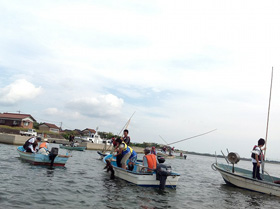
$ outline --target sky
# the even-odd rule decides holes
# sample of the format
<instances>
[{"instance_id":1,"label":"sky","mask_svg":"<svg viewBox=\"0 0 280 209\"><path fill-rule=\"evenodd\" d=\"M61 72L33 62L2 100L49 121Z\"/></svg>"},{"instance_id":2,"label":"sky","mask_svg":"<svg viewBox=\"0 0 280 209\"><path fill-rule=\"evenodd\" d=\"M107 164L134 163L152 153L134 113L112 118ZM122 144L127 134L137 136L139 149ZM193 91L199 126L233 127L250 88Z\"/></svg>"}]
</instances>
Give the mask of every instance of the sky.
<instances>
[{"instance_id":1,"label":"sky","mask_svg":"<svg viewBox=\"0 0 280 209\"><path fill-rule=\"evenodd\" d=\"M274 70L266 155L268 159L280 160L279 148L280 144L280 58L280 1L263 1L191 0L143 0L139 1L123 0L89 1L85 0L11 1L0 1L0 112L19 112L32 115L38 122L53 123L65 129L82 129L99 127L99 131L111 132L117 135L131 116L135 112L128 127L132 142L153 142L164 144L160 136L169 143L204 133L214 129L218 129L206 135L175 144L175 148L202 153L219 154L223 151L237 152L241 157L250 157L252 148L260 138L265 138L267 123L270 84L272 66Z\"/></svg>"}]
</instances>

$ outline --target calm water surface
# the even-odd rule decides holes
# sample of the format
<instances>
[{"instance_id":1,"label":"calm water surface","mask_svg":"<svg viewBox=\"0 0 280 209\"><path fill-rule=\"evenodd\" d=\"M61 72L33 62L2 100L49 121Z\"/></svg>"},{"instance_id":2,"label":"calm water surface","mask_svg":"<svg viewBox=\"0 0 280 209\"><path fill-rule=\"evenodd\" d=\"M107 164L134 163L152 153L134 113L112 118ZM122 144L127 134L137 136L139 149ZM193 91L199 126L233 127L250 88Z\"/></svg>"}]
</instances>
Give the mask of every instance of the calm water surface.
<instances>
[{"instance_id":1,"label":"calm water surface","mask_svg":"<svg viewBox=\"0 0 280 209\"><path fill-rule=\"evenodd\" d=\"M83 152L73 151L68 152L73 156L68 161L65 168L56 168L52 170L47 167L35 166L20 160L15 146L0 144L0 176L1 180L0 195L0 208L113 208L143 208L147 209L158 208L266 208L280 208L280 198L248 191L228 186L224 182L219 173L211 169L211 165L215 160L215 158L192 155L188 155L187 160L177 159L167 159L166 164L172 165L173 170L181 174L178 185L176 190L172 189L166 189L164 193L160 193L156 188L139 187L128 183L120 179L112 180L103 169L104 165L98 158L98 154L94 151L87 150ZM273 175L280 176L280 165L275 165L266 163L266 169ZM251 162L243 161L237 165L241 167L251 169ZM67 150L60 149L59 152L64 155ZM224 159L218 159L219 162L224 162Z\"/></svg>"}]
</instances>

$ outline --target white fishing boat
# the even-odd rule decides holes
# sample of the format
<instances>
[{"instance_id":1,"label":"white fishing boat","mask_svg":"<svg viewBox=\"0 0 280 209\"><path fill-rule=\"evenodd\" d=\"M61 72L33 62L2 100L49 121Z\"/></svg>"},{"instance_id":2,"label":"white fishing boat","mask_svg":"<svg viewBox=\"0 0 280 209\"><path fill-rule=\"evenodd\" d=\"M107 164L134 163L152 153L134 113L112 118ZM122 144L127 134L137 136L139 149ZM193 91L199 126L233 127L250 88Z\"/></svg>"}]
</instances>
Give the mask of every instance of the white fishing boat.
<instances>
[{"instance_id":1,"label":"white fishing boat","mask_svg":"<svg viewBox=\"0 0 280 209\"><path fill-rule=\"evenodd\" d=\"M234 166L240 159L238 154L230 152L225 158L228 163L232 163L232 166L228 165L220 164L217 163L217 159L215 164L212 164L212 169L219 171L223 178L226 183L232 185L245 189L258 192L276 196L280 197L280 178L264 174L264 173L268 173L264 169L265 162L262 158L262 180L257 180L259 179L252 178L252 171L240 168L234 167ZM265 144L267 147L268 131L269 117L270 111L271 95L272 89L273 73L273 69L272 67L271 78L270 93L269 100L267 120L266 135L265 140ZM264 149L264 155L266 156L267 149Z\"/></svg>"},{"instance_id":2,"label":"white fishing boat","mask_svg":"<svg viewBox=\"0 0 280 209\"><path fill-rule=\"evenodd\" d=\"M236 167L230 166L230 165L214 163L213 165L212 163L212 168L220 173L226 183L237 187L249 190L276 196L280 197L280 184L276 183L280 182L280 178L268 175L262 175L262 180L260 180L252 178L252 171Z\"/></svg>"},{"instance_id":3,"label":"white fishing boat","mask_svg":"<svg viewBox=\"0 0 280 209\"><path fill-rule=\"evenodd\" d=\"M111 141L111 140L100 138L102 137L98 134L98 130L97 129L95 133L92 133L87 136L85 136L81 137L81 140L85 142L91 142L97 144L103 144L107 143L105 144L110 145Z\"/></svg>"},{"instance_id":4,"label":"white fishing boat","mask_svg":"<svg viewBox=\"0 0 280 209\"><path fill-rule=\"evenodd\" d=\"M139 186L156 187L160 187L160 180L157 180L157 173L156 171L150 172L143 172L143 167L141 163L137 161L137 162L132 171L123 169L124 168L118 167L117 167L115 159L115 157L112 158L112 155L108 155L103 158L104 163L106 163L106 160L110 160L111 164L113 167L115 176L124 180L131 183L135 184ZM180 174L170 171L168 175L165 183L165 187L170 187L175 188L177 185L178 181L180 177Z\"/></svg>"}]
</instances>

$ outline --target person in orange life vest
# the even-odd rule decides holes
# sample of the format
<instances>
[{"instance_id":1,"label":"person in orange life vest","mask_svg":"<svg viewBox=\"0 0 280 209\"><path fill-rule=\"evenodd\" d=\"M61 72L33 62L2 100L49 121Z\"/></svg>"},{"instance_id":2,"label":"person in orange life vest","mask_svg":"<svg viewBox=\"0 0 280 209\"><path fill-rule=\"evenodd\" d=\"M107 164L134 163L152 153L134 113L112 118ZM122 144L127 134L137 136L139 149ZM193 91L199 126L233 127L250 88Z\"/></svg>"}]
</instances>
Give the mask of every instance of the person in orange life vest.
<instances>
[{"instance_id":1,"label":"person in orange life vest","mask_svg":"<svg viewBox=\"0 0 280 209\"><path fill-rule=\"evenodd\" d=\"M260 165L262 161L263 157L263 155L262 150L265 150L265 148L262 149L263 146L265 145L265 140L261 138L258 141L258 145L255 145L253 148L251 158L253 165L253 169L252 176L253 178L257 178L258 180L262 180L262 178L260 176Z\"/></svg>"},{"instance_id":2,"label":"person in orange life vest","mask_svg":"<svg viewBox=\"0 0 280 209\"><path fill-rule=\"evenodd\" d=\"M49 146L48 139L45 138L41 144L40 144L38 153L45 155L48 155L49 153Z\"/></svg>"},{"instance_id":3,"label":"person in orange life vest","mask_svg":"<svg viewBox=\"0 0 280 209\"><path fill-rule=\"evenodd\" d=\"M157 155L155 147L153 146L150 153L156 155Z\"/></svg>"},{"instance_id":4,"label":"person in orange life vest","mask_svg":"<svg viewBox=\"0 0 280 209\"><path fill-rule=\"evenodd\" d=\"M145 155L143 157L143 166L146 167L148 167L143 171L146 172L152 172L155 168L156 170L157 164L156 156L154 154L150 154L150 150L147 148L145 148L144 151Z\"/></svg>"},{"instance_id":5,"label":"person in orange life vest","mask_svg":"<svg viewBox=\"0 0 280 209\"><path fill-rule=\"evenodd\" d=\"M123 131L124 137L122 139L129 147L130 141L130 137L128 135L129 131L126 129Z\"/></svg>"},{"instance_id":6,"label":"person in orange life vest","mask_svg":"<svg viewBox=\"0 0 280 209\"><path fill-rule=\"evenodd\" d=\"M38 144L41 140L41 138L39 137L33 137L29 139L28 139L23 146L23 148L27 151L25 152L35 153L37 152L39 148L38 145Z\"/></svg>"}]
</instances>

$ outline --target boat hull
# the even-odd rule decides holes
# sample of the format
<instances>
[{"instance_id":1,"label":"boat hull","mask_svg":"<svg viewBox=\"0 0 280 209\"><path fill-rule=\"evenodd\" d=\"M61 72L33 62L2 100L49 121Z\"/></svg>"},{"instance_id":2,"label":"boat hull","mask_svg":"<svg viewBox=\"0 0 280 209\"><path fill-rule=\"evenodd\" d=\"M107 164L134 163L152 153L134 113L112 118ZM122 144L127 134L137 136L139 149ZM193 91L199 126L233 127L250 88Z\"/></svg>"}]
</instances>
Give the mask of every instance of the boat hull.
<instances>
[{"instance_id":1,"label":"boat hull","mask_svg":"<svg viewBox=\"0 0 280 209\"><path fill-rule=\"evenodd\" d=\"M220 172L221 175L226 183L241 188L257 192L263 193L280 197L280 185L278 184L272 183L275 181L279 181L280 179L276 177L265 175L263 176L263 180L259 180L251 178L252 174L252 171L244 170L246 169L235 168L235 172L233 173L230 167L226 165L222 164L213 164L214 169L215 169Z\"/></svg>"},{"instance_id":2,"label":"boat hull","mask_svg":"<svg viewBox=\"0 0 280 209\"><path fill-rule=\"evenodd\" d=\"M73 150L79 151L83 151L87 148L85 147L76 147L66 146L60 145L60 148L64 149Z\"/></svg>"},{"instance_id":3,"label":"boat hull","mask_svg":"<svg viewBox=\"0 0 280 209\"><path fill-rule=\"evenodd\" d=\"M139 186L156 187L160 187L160 181L156 179L156 172L151 173L147 173L139 172L139 170L141 167L138 161L133 171L129 171L116 166L114 161L111 162L115 172L115 176L128 182L135 184ZM166 182L166 187L170 187L175 188L177 185L178 181L180 177L180 174L176 173L172 173L171 176L168 176ZM103 160L106 164L106 159L110 159L113 155L109 155L105 157L104 158Z\"/></svg>"},{"instance_id":4,"label":"boat hull","mask_svg":"<svg viewBox=\"0 0 280 209\"><path fill-rule=\"evenodd\" d=\"M18 152L21 159L25 161L27 161L35 165L51 165L51 161L49 160L49 156L47 155L32 153L24 152L24 150L22 146L20 146L17 148L17 152ZM60 155L58 155L55 159L53 165L54 166L65 166L65 165L67 161L70 156Z\"/></svg>"}]
</instances>

